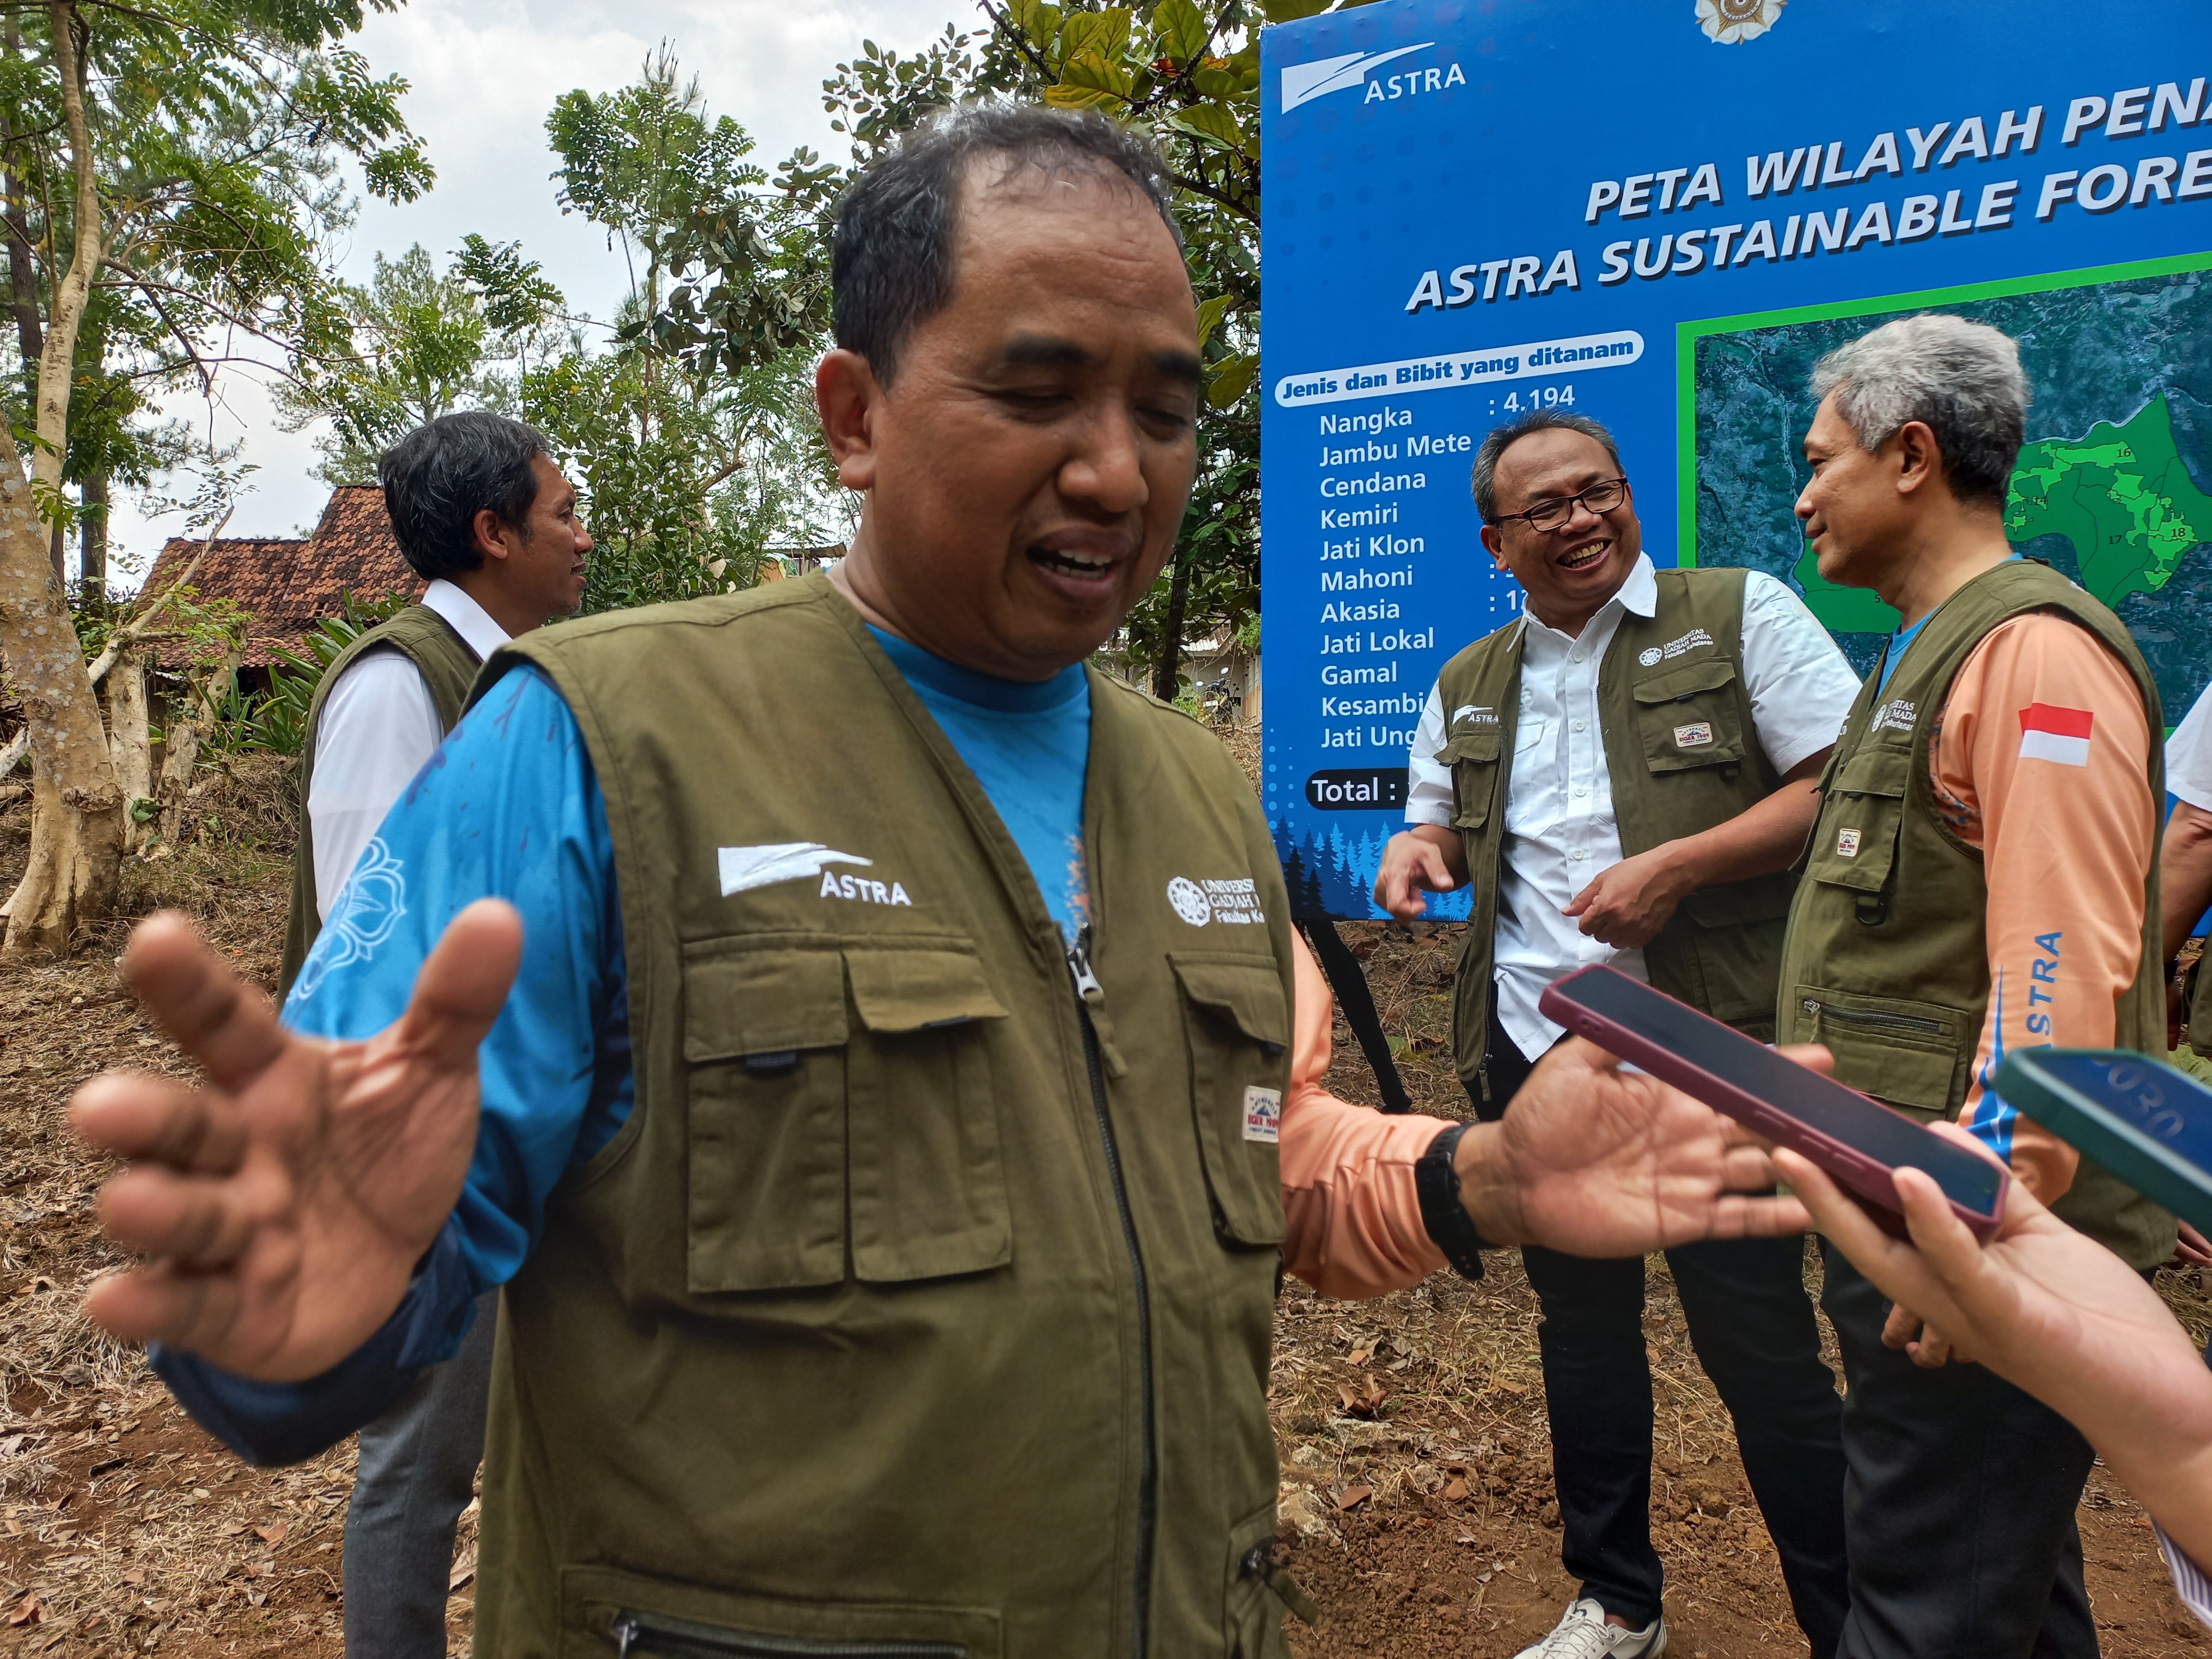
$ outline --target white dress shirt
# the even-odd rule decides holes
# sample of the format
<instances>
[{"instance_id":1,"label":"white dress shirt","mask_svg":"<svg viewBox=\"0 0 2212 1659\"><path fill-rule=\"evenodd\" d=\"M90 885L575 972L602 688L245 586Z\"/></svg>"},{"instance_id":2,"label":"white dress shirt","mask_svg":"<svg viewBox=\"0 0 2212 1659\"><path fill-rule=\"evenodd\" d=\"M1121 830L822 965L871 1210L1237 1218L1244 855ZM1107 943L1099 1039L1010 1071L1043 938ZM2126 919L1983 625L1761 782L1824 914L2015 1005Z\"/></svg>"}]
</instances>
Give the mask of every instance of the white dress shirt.
<instances>
[{"instance_id":1,"label":"white dress shirt","mask_svg":"<svg viewBox=\"0 0 2212 1659\"><path fill-rule=\"evenodd\" d=\"M2212 686L2208 686L2170 737L2166 744L2166 789L2178 799L2201 810L2212 811Z\"/></svg>"},{"instance_id":2,"label":"white dress shirt","mask_svg":"<svg viewBox=\"0 0 2212 1659\"><path fill-rule=\"evenodd\" d=\"M375 648L356 659L326 694L319 718L307 810L313 838L318 915L326 917L363 851L400 793L440 745L444 734L434 696L414 663L395 648ZM481 662L511 637L465 591L440 578L430 582L421 602L450 623Z\"/></svg>"},{"instance_id":3,"label":"white dress shirt","mask_svg":"<svg viewBox=\"0 0 2212 1659\"><path fill-rule=\"evenodd\" d=\"M2179 1547L2154 1517L2152 1523L2173 1581L2178 1597L2199 1623L2212 1629L2212 1578ZM2212 690L2193 708L2192 714L2202 711L2212 698Z\"/></svg>"},{"instance_id":4,"label":"white dress shirt","mask_svg":"<svg viewBox=\"0 0 2212 1659\"><path fill-rule=\"evenodd\" d=\"M1504 1030L1532 1060L1554 1043L1563 1030L1536 1010L1540 993L1553 979L1599 963L1648 980L1642 949L1618 951L1583 933L1563 911L1601 872L1624 858L1603 746L1597 698L1598 671L1626 611L1649 618L1657 608L1656 571L1648 556L1642 556L1616 594L1572 637L1547 627L1526 610L1516 744L1507 788L1493 958L1498 1018ZM1774 577L1753 570L1746 580L1741 628L1742 672L1759 745L1776 771L1784 773L1835 743L1860 684L1833 641L1797 596ZM1407 823L1449 826L1454 812L1451 769L1434 759L1444 741L1444 712L1433 686L1411 749Z\"/></svg>"}]
</instances>

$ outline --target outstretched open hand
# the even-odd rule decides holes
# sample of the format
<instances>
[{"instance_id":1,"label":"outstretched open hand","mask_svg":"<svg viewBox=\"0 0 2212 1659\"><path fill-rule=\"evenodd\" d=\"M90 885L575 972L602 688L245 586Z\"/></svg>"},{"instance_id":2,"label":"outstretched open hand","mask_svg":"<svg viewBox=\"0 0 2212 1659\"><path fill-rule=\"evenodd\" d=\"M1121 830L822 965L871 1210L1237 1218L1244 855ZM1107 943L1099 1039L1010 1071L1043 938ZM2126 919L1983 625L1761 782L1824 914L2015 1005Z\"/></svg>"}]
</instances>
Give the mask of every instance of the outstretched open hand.
<instances>
[{"instance_id":1,"label":"outstretched open hand","mask_svg":"<svg viewBox=\"0 0 2212 1659\"><path fill-rule=\"evenodd\" d=\"M1499 1122L1468 1132L1458 1152L1463 1196L1479 1231L1493 1243L1533 1243L1568 1254L1598 1258L1628 1256L1703 1239L1784 1235L1807 1231L1810 1218L1794 1199L1772 1195L1776 1173L1767 1150L1745 1128L1648 1074L1623 1071L1618 1060L1583 1039L1571 1038L1558 1045L1537 1065ZM1801 1062L1826 1062L1825 1050L1792 1050Z\"/></svg>"},{"instance_id":2,"label":"outstretched open hand","mask_svg":"<svg viewBox=\"0 0 2212 1659\"><path fill-rule=\"evenodd\" d=\"M81 1137L129 1161L101 1193L101 1223L114 1243L150 1261L99 1282L85 1298L88 1317L125 1340L162 1340L248 1377L285 1382L319 1375L354 1351L390 1316L459 1195L476 1141L478 1098L477 1046L499 1014L520 960L521 923L510 906L487 899L460 912L421 970L407 1012L367 1042L331 1042L286 1030L267 998L228 971L183 917L159 915L137 928L123 966L149 1010L208 1073L209 1086L194 1091L149 1074L105 1072L76 1091L70 1118Z\"/></svg>"}]
</instances>

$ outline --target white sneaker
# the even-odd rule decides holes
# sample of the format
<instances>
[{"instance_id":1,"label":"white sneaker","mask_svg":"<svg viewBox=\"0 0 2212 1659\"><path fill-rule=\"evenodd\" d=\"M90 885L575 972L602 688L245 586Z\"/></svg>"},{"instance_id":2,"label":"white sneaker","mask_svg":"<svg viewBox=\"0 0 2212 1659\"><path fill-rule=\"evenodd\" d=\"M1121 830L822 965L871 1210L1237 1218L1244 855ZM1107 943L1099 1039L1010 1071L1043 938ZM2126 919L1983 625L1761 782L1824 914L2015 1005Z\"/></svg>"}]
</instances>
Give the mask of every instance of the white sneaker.
<instances>
[{"instance_id":1,"label":"white sneaker","mask_svg":"<svg viewBox=\"0 0 2212 1659\"><path fill-rule=\"evenodd\" d=\"M1665 1650L1668 1638L1662 1617L1641 1630L1635 1630L1607 1624L1604 1608L1594 1599L1582 1599L1571 1603L1558 1626L1537 1643L1521 1650L1515 1659L1659 1659Z\"/></svg>"}]
</instances>

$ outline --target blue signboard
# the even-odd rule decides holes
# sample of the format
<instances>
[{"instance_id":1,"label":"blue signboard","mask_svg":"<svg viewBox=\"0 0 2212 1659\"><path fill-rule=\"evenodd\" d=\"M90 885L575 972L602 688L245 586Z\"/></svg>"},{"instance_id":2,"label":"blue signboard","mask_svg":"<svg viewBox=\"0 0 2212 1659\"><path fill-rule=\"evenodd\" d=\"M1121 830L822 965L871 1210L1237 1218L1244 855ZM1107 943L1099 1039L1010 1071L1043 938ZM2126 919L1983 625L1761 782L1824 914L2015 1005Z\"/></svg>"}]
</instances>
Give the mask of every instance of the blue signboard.
<instances>
[{"instance_id":1,"label":"blue signboard","mask_svg":"<svg viewBox=\"0 0 2212 1659\"><path fill-rule=\"evenodd\" d=\"M1401 825L1407 749L1439 665L1518 612L1519 592L1482 550L1468 486L1472 453L1489 428L1532 408L1571 408L1616 433L1654 561L1764 568L1801 591L1863 669L1894 620L1874 596L1821 583L1790 509L1802 481L1807 373L1821 353L1894 315L1941 308L1997 324L2021 340L2037 398L2007 515L2011 539L2078 579L2129 622L2158 673L2172 722L2212 674L2212 6L2154 0L2092 15L2067 0L1388 0L1266 31L1262 52L1265 293L1262 374L1265 800L1301 915L1364 917L1382 844ZM1456 895L1431 904L1432 916L1465 914Z\"/></svg>"}]
</instances>

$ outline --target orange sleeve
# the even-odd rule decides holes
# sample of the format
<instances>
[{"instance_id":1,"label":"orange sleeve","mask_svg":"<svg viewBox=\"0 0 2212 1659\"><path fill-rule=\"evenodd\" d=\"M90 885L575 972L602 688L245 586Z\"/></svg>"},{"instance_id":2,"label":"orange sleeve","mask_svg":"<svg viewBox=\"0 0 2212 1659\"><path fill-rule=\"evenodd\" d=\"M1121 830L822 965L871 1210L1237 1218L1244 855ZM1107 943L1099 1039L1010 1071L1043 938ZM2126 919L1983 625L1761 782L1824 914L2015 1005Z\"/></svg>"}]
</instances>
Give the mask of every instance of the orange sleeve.
<instances>
[{"instance_id":1,"label":"orange sleeve","mask_svg":"<svg viewBox=\"0 0 2212 1659\"><path fill-rule=\"evenodd\" d=\"M1349 1298L1370 1297L1411 1285L1446 1264L1443 1252L1430 1239L1420 1212L1413 1168L1437 1134L1453 1125L1447 1120L1417 1115L1389 1115L1335 1097L1322 1085L1331 1060L1334 1001L1324 977L1301 937L1293 933L1297 960L1291 1079L1279 1126L1282 1194L1287 1223L1284 1254L1286 1270L1327 1295Z\"/></svg>"},{"instance_id":2,"label":"orange sleeve","mask_svg":"<svg viewBox=\"0 0 2212 1659\"><path fill-rule=\"evenodd\" d=\"M1983 852L1988 892L1986 932L1991 994L1961 1122L1990 1146L2046 1204L2071 1186L2079 1154L1990 1090L1994 1066L2011 1049L2043 1046L2109 1047L2116 1037L2118 1002L2133 983L2141 958L2146 880L2155 845L2159 811L2148 781L2151 735L2141 696L2130 672L2090 633L2060 616L2041 613L2014 618L1993 630L1966 659L1946 700L1930 763L1940 811L1955 834Z\"/></svg>"}]
</instances>

